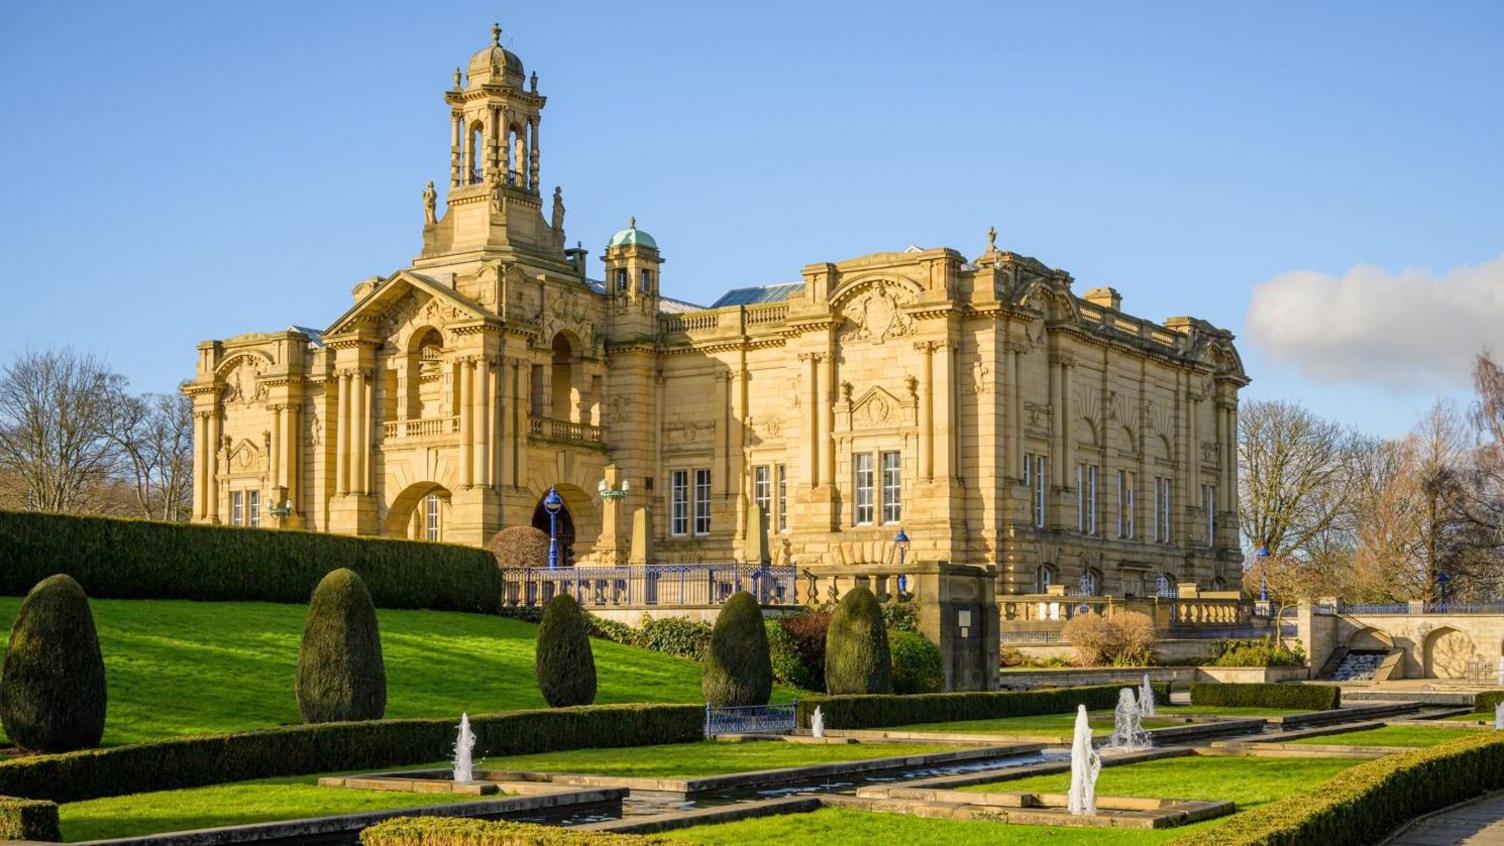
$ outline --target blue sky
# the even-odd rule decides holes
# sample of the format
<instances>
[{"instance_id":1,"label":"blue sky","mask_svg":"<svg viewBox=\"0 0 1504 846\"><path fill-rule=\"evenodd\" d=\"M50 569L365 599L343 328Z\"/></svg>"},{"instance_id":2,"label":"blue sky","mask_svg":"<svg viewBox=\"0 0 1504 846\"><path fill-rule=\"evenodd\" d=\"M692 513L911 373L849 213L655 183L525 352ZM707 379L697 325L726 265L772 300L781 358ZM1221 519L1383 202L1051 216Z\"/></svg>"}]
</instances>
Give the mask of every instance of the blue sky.
<instances>
[{"instance_id":1,"label":"blue sky","mask_svg":"<svg viewBox=\"0 0 1504 846\"><path fill-rule=\"evenodd\" d=\"M550 99L542 125L543 182L564 186L569 237L592 248L592 268L606 239L633 214L664 248L666 293L704 303L729 287L797 279L801 265L918 244L979 253L993 224L1001 245L1071 271L1080 290L1109 283L1123 292L1127 311L1155 319L1189 313L1235 330L1254 383L1246 396L1289 397L1383 435L1400 431L1435 394L1465 388L1467 351L1488 344L1503 310L1504 240L1504 3L1296 3L504 4L455 1L443 3L10 3L0 17L0 239L7 271L0 354L63 342L103 354L141 390L168 390L191 372L197 340L300 324L323 326L345 309L356 281L402 267L419 250L422 183L448 175L448 118L442 95L454 67L487 43L493 19ZM1433 368L1403 367L1445 346ZM1411 339L1390 342L1394 327L1408 325Z\"/></svg>"}]
</instances>

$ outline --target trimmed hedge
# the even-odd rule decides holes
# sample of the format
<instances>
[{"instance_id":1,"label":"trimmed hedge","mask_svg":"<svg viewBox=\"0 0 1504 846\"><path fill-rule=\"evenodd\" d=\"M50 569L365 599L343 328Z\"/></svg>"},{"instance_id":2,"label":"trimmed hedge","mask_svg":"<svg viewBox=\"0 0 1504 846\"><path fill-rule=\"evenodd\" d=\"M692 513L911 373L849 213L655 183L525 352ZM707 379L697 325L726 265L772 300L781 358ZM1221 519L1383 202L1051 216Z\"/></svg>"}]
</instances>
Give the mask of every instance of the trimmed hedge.
<instances>
[{"instance_id":1,"label":"trimmed hedge","mask_svg":"<svg viewBox=\"0 0 1504 846\"><path fill-rule=\"evenodd\" d=\"M455 740L455 718L437 718L318 724L178 739L0 761L0 795L69 802L108 796L192 787L272 777L414 765L449 759ZM578 748L583 742L595 747L622 747L698 741L703 738L704 706L640 704L528 710L471 716L471 726L477 737L477 755L499 756L538 753Z\"/></svg>"},{"instance_id":2,"label":"trimmed hedge","mask_svg":"<svg viewBox=\"0 0 1504 846\"><path fill-rule=\"evenodd\" d=\"M1340 689L1336 686L1265 683L1210 683L1193 683L1190 687L1191 705L1201 706L1255 707L1318 710L1330 710L1340 707Z\"/></svg>"},{"instance_id":3,"label":"trimmed hedge","mask_svg":"<svg viewBox=\"0 0 1504 846\"><path fill-rule=\"evenodd\" d=\"M1424 749L1389 756L1349 768L1316 788L1236 815L1213 828L1171 840L1167 846L1355 846L1379 842L1390 832L1417 817L1504 787L1504 738L1494 733L1477 734Z\"/></svg>"},{"instance_id":4,"label":"trimmed hedge","mask_svg":"<svg viewBox=\"0 0 1504 846\"><path fill-rule=\"evenodd\" d=\"M363 846L647 846L677 842L654 836L578 831L554 826L473 819L428 817L393 819L363 830L360 835Z\"/></svg>"},{"instance_id":5,"label":"trimmed hedge","mask_svg":"<svg viewBox=\"0 0 1504 846\"><path fill-rule=\"evenodd\" d=\"M1501 701L1504 701L1504 690L1492 690L1480 692L1475 696L1474 707L1474 712L1493 712Z\"/></svg>"},{"instance_id":6,"label":"trimmed hedge","mask_svg":"<svg viewBox=\"0 0 1504 846\"><path fill-rule=\"evenodd\" d=\"M938 647L920 633L909 631L889 631L889 641L892 664L892 691L897 694L925 694L942 692L944 686L944 673L943 658Z\"/></svg>"},{"instance_id":7,"label":"trimmed hedge","mask_svg":"<svg viewBox=\"0 0 1504 846\"><path fill-rule=\"evenodd\" d=\"M88 598L75 580L61 573L39 582L24 598L11 631L0 680L0 721L11 740L22 749L46 752L64 752L98 746L104 733L107 710L106 672Z\"/></svg>"},{"instance_id":8,"label":"trimmed hedge","mask_svg":"<svg viewBox=\"0 0 1504 846\"><path fill-rule=\"evenodd\" d=\"M35 582L60 571L74 577L92 598L183 599L206 601L261 601L303 604L324 575L343 566L354 570L364 578L377 607L496 612L502 585L492 554L481 548L403 540L366 538L301 531L239 528L87 516L0 511L0 595L24 595Z\"/></svg>"},{"instance_id":9,"label":"trimmed hedge","mask_svg":"<svg viewBox=\"0 0 1504 846\"><path fill-rule=\"evenodd\" d=\"M573 596L566 592L554 596L546 606L537 634L535 652L535 676L544 699L552 707L582 706L592 704L597 692L597 674L589 638L589 625L582 610Z\"/></svg>"},{"instance_id":10,"label":"trimmed hedge","mask_svg":"<svg viewBox=\"0 0 1504 846\"><path fill-rule=\"evenodd\" d=\"M0 841L11 840L60 841L58 806L51 801L23 799L0 796Z\"/></svg>"},{"instance_id":11,"label":"trimmed hedge","mask_svg":"<svg viewBox=\"0 0 1504 846\"><path fill-rule=\"evenodd\" d=\"M360 577L352 570L341 568L324 577L314 591L305 620L296 673L295 693L304 723L319 723L381 719L384 714L387 695L387 683L376 611L368 591Z\"/></svg>"},{"instance_id":12,"label":"trimmed hedge","mask_svg":"<svg viewBox=\"0 0 1504 846\"><path fill-rule=\"evenodd\" d=\"M1001 718L1072 712L1082 703L1092 710L1113 708L1117 704L1120 690L1134 685L1097 685L1081 687L999 692L964 692L905 695L844 695L812 696L798 701L798 723L808 729L813 711L818 705L828 728L849 730L913 724ZM1152 683L1157 701L1168 702L1169 684Z\"/></svg>"},{"instance_id":13,"label":"trimmed hedge","mask_svg":"<svg viewBox=\"0 0 1504 846\"><path fill-rule=\"evenodd\" d=\"M886 694L892 692L892 661L881 607L869 589L858 585L843 596L832 613L826 638L825 661L825 689L832 694Z\"/></svg>"},{"instance_id":14,"label":"trimmed hedge","mask_svg":"<svg viewBox=\"0 0 1504 846\"><path fill-rule=\"evenodd\" d=\"M773 678L768 641L760 605L750 593L737 590L723 606L714 626L711 641L702 665L702 690L708 706L717 707L760 706L768 704L773 684Z\"/></svg>"}]
</instances>

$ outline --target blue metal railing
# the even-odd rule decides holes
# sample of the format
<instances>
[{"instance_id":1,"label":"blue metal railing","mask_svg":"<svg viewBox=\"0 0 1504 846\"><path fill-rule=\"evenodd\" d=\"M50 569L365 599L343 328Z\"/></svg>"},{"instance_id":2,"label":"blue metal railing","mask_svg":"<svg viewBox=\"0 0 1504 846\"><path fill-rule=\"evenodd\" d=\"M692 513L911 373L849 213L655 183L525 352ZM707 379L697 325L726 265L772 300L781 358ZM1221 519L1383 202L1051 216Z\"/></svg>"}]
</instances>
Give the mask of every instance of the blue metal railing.
<instances>
[{"instance_id":1,"label":"blue metal railing","mask_svg":"<svg viewBox=\"0 0 1504 846\"><path fill-rule=\"evenodd\" d=\"M1424 608L1425 613L1495 613L1504 612L1504 603L1497 602L1477 603L1464 603L1451 602L1447 603L1425 603Z\"/></svg>"},{"instance_id":2,"label":"blue metal railing","mask_svg":"<svg viewBox=\"0 0 1504 846\"><path fill-rule=\"evenodd\" d=\"M556 595L568 592L584 607L713 607L723 604L735 592L744 590L754 595L762 605L793 606L798 605L796 567L729 563L706 564L559 567L555 569L531 568L506 568L502 570L502 602L505 607L533 607L545 604Z\"/></svg>"},{"instance_id":3,"label":"blue metal railing","mask_svg":"<svg viewBox=\"0 0 1504 846\"><path fill-rule=\"evenodd\" d=\"M1410 610L1409 603L1360 603L1358 604L1344 604L1341 609L1343 614L1408 614Z\"/></svg>"},{"instance_id":4,"label":"blue metal railing","mask_svg":"<svg viewBox=\"0 0 1504 846\"><path fill-rule=\"evenodd\" d=\"M792 732L796 726L797 704L797 700L790 704L782 705L711 707L707 703L705 721L705 736L709 738L719 734L776 734Z\"/></svg>"},{"instance_id":5,"label":"blue metal railing","mask_svg":"<svg viewBox=\"0 0 1504 846\"><path fill-rule=\"evenodd\" d=\"M1035 644L1046 644L1062 642L1060 630L1021 630L1009 631L1005 630L1000 633L1000 643Z\"/></svg>"}]
</instances>

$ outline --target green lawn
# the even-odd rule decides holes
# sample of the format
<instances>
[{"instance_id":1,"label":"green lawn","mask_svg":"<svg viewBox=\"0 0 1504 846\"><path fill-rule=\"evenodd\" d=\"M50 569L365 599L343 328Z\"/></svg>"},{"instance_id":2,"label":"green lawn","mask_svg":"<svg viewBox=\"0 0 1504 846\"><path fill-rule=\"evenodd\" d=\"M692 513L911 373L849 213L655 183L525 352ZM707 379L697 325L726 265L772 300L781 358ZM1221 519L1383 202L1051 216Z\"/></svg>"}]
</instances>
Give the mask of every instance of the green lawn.
<instances>
[{"instance_id":1,"label":"green lawn","mask_svg":"<svg viewBox=\"0 0 1504 846\"><path fill-rule=\"evenodd\" d=\"M594 748L516 756L486 758L476 769L585 773L623 777L654 778L678 778L820 764L874 758L903 756L956 748L936 745L885 743L863 744L809 744L768 741L704 742L625 748Z\"/></svg>"},{"instance_id":2,"label":"green lawn","mask_svg":"<svg viewBox=\"0 0 1504 846\"><path fill-rule=\"evenodd\" d=\"M1463 729L1434 728L1419 726L1386 726L1381 728L1309 737L1288 741L1294 744L1404 747L1427 747L1473 734L1477 730Z\"/></svg>"},{"instance_id":3,"label":"green lawn","mask_svg":"<svg viewBox=\"0 0 1504 846\"><path fill-rule=\"evenodd\" d=\"M65 841L104 839L231 825L473 801L479 797L318 787L317 776L285 777L191 789L155 792L63 804L58 808L62 832Z\"/></svg>"},{"instance_id":4,"label":"green lawn","mask_svg":"<svg viewBox=\"0 0 1504 846\"><path fill-rule=\"evenodd\" d=\"M1474 722L1480 722L1492 725L1495 720L1495 714L1492 712L1474 712L1472 713L1442 718L1441 721Z\"/></svg>"},{"instance_id":5,"label":"green lawn","mask_svg":"<svg viewBox=\"0 0 1504 846\"><path fill-rule=\"evenodd\" d=\"M106 745L300 722L293 682L305 608L299 605L144 600L96 600L91 603L105 658L109 688ZM380 610L378 614L388 680L387 717L457 717L460 712L480 713L545 706L533 674L536 625L494 616L430 611ZM700 668L697 662L594 639L599 688L596 702L701 702ZM0 624L8 631L20 604L19 597L0 597ZM790 691L775 691L775 701L789 701Z\"/></svg>"}]
</instances>

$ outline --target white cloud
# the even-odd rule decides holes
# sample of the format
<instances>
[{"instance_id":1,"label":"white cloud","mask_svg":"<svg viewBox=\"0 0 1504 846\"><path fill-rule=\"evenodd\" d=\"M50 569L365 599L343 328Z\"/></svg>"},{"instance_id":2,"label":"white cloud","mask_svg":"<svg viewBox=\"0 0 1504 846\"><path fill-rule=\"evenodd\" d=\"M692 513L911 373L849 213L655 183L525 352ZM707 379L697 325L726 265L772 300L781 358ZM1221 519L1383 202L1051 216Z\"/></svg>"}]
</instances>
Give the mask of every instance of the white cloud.
<instances>
[{"instance_id":1,"label":"white cloud","mask_svg":"<svg viewBox=\"0 0 1504 846\"><path fill-rule=\"evenodd\" d=\"M1284 272L1255 288L1249 303L1246 334L1274 360L1291 363L1309 378L1331 382L1359 382L1403 390L1435 390L1468 384L1473 356L1486 347L1504 348L1504 260L1504 256L1481 265L1455 268L1439 278L1425 271L1409 270L1397 275L1375 266L1358 265L1340 278L1311 271Z\"/></svg>"}]
</instances>

